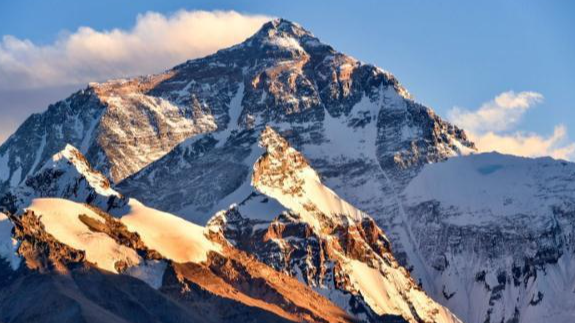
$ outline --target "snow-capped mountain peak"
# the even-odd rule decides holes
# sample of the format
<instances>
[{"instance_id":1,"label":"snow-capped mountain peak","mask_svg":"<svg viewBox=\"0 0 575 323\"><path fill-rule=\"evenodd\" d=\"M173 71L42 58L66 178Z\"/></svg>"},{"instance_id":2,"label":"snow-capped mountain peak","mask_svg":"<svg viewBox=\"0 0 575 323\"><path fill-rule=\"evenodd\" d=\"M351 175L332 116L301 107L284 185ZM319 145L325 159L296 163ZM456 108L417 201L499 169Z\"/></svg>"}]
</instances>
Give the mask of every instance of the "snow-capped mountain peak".
<instances>
[{"instance_id":1,"label":"snow-capped mountain peak","mask_svg":"<svg viewBox=\"0 0 575 323\"><path fill-rule=\"evenodd\" d=\"M84 177L89 186L93 187L97 194L108 197L113 196L120 198L121 194L114 190L109 180L99 172L95 171L84 156L78 149L68 143L64 149L53 157L52 160L45 164L39 171L40 172L47 170L59 170L63 172L67 172L67 168L72 167L77 171L78 175Z\"/></svg>"},{"instance_id":2,"label":"snow-capped mountain peak","mask_svg":"<svg viewBox=\"0 0 575 323\"><path fill-rule=\"evenodd\" d=\"M265 23L254 35L250 37L244 42L223 51L236 50L242 49L249 50L289 52L294 55L293 57L308 55L308 51L313 48L321 48L333 51L331 47L322 43L310 32L298 24L282 18L278 18Z\"/></svg>"}]
</instances>

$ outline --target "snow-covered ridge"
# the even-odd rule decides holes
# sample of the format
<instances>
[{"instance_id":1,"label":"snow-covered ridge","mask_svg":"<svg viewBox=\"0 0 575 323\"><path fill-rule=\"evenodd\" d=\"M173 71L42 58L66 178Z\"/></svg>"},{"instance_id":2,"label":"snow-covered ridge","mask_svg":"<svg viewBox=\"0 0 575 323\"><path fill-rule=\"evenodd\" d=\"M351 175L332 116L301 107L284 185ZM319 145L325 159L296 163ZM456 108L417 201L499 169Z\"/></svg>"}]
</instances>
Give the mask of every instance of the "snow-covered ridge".
<instances>
[{"instance_id":1,"label":"snow-covered ridge","mask_svg":"<svg viewBox=\"0 0 575 323\"><path fill-rule=\"evenodd\" d=\"M369 321L375 321L386 315L400 317L410 322L416 322L419 318L432 322L458 322L457 318L446 309L434 302L421 290L403 267L399 266L389 249L389 241L369 216L349 204L323 185L318 175L310 166L303 156L269 126L261 132L259 143L266 150L253 167L252 183L253 189L242 202L231 206L229 210L218 212L208 223L209 230L220 234L233 245L256 255L260 259L276 269L290 273L354 315ZM349 305L356 302L366 305L368 309L359 309Z\"/></svg>"},{"instance_id":2,"label":"snow-covered ridge","mask_svg":"<svg viewBox=\"0 0 575 323\"><path fill-rule=\"evenodd\" d=\"M253 174L252 184L256 190L279 201L283 206L301 215L302 219L317 229L321 228L321 217L329 217L333 223L345 224L361 221L366 215L340 198L331 190L322 184L318 175L308 164L303 155L290 146L287 141L270 127L266 127L260 137L260 144L267 152L255 162Z\"/></svg>"},{"instance_id":3,"label":"snow-covered ridge","mask_svg":"<svg viewBox=\"0 0 575 323\"><path fill-rule=\"evenodd\" d=\"M13 213L18 213L35 198L46 197L65 197L71 200L84 203L90 203L105 210L115 207L119 207L125 204L126 200L121 194L114 190L109 180L99 172L93 169L81 152L71 145L67 145L62 151L56 154L50 159L36 172L30 175L17 187L4 197L3 206L7 208Z\"/></svg>"},{"instance_id":4,"label":"snow-covered ridge","mask_svg":"<svg viewBox=\"0 0 575 323\"><path fill-rule=\"evenodd\" d=\"M58 241L74 249L84 252L87 261L102 269L116 273L125 273L147 281L153 288L158 288L165 265L155 260L143 258L140 254L141 250L125 244L120 244L118 240L113 238L105 228L111 225L110 221L119 221L131 232L136 234L143 244L139 247L159 253L159 256L181 263L201 263L207 260L208 252L221 252L221 246L207 238L204 228L196 225L170 214L149 208L135 200L131 200L127 206L113 211L119 220L106 219L94 207L60 198L36 198L25 208L24 212L32 211L42 224L45 231ZM10 261L16 267L18 263L17 257L10 258L10 251L7 244L10 234L5 223L1 222L2 227L1 256ZM137 240L129 243L138 245Z\"/></svg>"},{"instance_id":5,"label":"snow-covered ridge","mask_svg":"<svg viewBox=\"0 0 575 323\"><path fill-rule=\"evenodd\" d=\"M83 176L88 183L94 190L98 194L106 197L115 196L120 199L121 195L113 189L109 180L99 172L95 171L94 170L80 151L71 145L68 144L64 149L53 157L51 161L45 164L39 171L40 173L44 170L58 170L67 171L66 168L70 167L74 167L78 174L78 175Z\"/></svg>"},{"instance_id":6,"label":"snow-covered ridge","mask_svg":"<svg viewBox=\"0 0 575 323\"><path fill-rule=\"evenodd\" d=\"M451 221L463 224L497 223L503 218L521 214L537 219L542 219L542 215L551 212L552 206L570 202L575 190L575 183L569 181L568 178L575 178L574 165L569 163L557 161L550 158L533 159L495 153L487 153L466 157L454 158L442 163L427 166L409 185L404 192L407 202L412 203L434 200L447 208L458 208Z\"/></svg>"},{"instance_id":7,"label":"snow-covered ridge","mask_svg":"<svg viewBox=\"0 0 575 323\"><path fill-rule=\"evenodd\" d=\"M79 216L83 214L101 222L104 220L85 205L56 197L72 198L77 197L69 191L54 192L53 198L33 198L23 209L33 211L40 216L41 222L45 225L47 232L55 236L59 241L76 249L86 251L87 259L103 269L117 271L113 265L120 260L125 261L131 267L138 265L141 261L135 252L117 244L103 233L91 233L90 228L79 220ZM205 261L209 252L213 251L218 252L221 248L206 237L204 228L184 220L171 214L149 208L136 200L131 199L126 204L114 205L111 211L130 231L138 233L147 247L157 251L167 258L182 263L190 262L199 263ZM53 159L59 161L61 156L79 158L77 150L70 149ZM94 177L99 179L104 178L100 173L93 173Z\"/></svg>"},{"instance_id":8,"label":"snow-covered ridge","mask_svg":"<svg viewBox=\"0 0 575 323\"><path fill-rule=\"evenodd\" d=\"M546 158L533 159L494 153L486 153L449 159L441 163L428 165L411 181L402 194L405 207L410 216L410 225L418 238L417 242L431 247L422 249L426 269L433 274L433 279L423 284L439 300L467 322L496 322L516 319L522 322L571 322L574 318L575 304L570 297L575 281L573 273L575 247L573 243L575 212L575 164Z\"/></svg>"}]
</instances>

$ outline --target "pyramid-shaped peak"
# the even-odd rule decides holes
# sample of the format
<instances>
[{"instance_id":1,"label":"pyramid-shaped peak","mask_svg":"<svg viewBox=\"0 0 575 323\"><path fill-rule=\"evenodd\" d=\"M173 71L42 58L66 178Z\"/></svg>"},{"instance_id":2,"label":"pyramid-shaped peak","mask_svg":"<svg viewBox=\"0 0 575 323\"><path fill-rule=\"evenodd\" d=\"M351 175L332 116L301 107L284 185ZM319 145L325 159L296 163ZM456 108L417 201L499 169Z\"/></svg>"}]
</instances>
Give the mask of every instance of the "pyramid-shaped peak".
<instances>
[{"instance_id":1,"label":"pyramid-shaped peak","mask_svg":"<svg viewBox=\"0 0 575 323\"><path fill-rule=\"evenodd\" d=\"M288 37L301 38L305 36L314 37L312 33L305 29L301 25L282 18L278 18L265 23L257 34L261 37L266 37L270 38L279 36L282 37Z\"/></svg>"},{"instance_id":2,"label":"pyramid-shaped peak","mask_svg":"<svg viewBox=\"0 0 575 323\"><path fill-rule=\"evenodd\" d=\"M331 50L331 47L322 43L309 31L298 24L282 18L278 18L270 21L264 24L258 32L257 32L244 43L249 47L252 46L267 48L269 46L280 50L285 49L296 52L324 50L326 49Z\"/></svg>"}]
</instances>

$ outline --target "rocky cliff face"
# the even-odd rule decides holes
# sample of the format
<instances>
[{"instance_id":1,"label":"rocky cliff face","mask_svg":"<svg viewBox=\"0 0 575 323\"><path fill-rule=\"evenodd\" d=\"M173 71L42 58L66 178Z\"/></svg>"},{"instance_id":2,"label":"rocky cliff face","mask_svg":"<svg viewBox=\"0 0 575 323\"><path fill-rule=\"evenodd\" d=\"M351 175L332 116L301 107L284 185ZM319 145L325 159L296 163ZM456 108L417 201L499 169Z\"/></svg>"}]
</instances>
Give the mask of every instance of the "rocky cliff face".
<instances>
[{"instance_id":1,"label":"rocky cliff face","mask_svg":"<svg viewBox=\"0 0 575 323\"><path fill-rule=\"evenodd\" d=\"M117 80L99 84L95 83L65 99L50 106L45 113L32 115L0 148L0 192L4 193L17 186L37 170L54 155L65 148L69 144L78 148L95 167L116 182L134 173L171 150L175 145L196 134L217 129L213 117L203 112L199 104L194 106L184 106L177 102L146 94L154 85L172 74L169 73L130 80Z\"/></svg>"}]
</instances>

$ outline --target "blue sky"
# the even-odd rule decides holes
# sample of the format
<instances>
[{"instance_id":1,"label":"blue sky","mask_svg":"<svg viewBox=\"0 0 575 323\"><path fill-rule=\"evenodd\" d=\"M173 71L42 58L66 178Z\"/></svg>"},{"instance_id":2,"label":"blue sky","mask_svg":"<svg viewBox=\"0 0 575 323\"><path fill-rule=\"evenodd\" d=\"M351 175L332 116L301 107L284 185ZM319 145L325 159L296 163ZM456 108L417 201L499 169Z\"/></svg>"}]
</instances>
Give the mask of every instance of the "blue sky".
<instances>
[{"instance_id":1,"label":"blue sky","mask_svg":"<svg viewBox=\"0 0 575 323\"><path fill-rule=\"evenodd\" d=\"M143 0L135 1L113 0L84 1L72 0L20 0L0 2L0 36L10 35L22 40L27 39L37 46L48 45L86 25L99 32L116 28L128 30L134 26L138 14L154 11L168 16L179 10L232 10L245 14L259 14L290 19L303 25L326 43L365 62L370 62L394 73L418 100L432 107L441 115L447 117L454 107L475 111L503 92L513 91L517 94L526 91L541 94L544 98L528 102L529 108L520 113L520 120L500 132L508 135L532 132L541 136L551 136L557 125L564 125L568 134L575 139L575 1L385 1L381 0L349 1L259 1L253 0L215 1ZM10 114L12 105L27 104L18 102L20 90L0 88L0 96L10 97L0 107L1 114ZM49 89L37 87L34 91L52 99ZM34 106L30 111L41 110L46 107ZM18 107L18 111L29 111Z\"/></svg>"}]
</instances>

